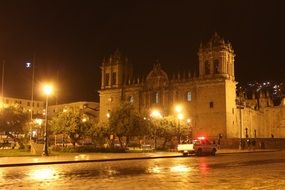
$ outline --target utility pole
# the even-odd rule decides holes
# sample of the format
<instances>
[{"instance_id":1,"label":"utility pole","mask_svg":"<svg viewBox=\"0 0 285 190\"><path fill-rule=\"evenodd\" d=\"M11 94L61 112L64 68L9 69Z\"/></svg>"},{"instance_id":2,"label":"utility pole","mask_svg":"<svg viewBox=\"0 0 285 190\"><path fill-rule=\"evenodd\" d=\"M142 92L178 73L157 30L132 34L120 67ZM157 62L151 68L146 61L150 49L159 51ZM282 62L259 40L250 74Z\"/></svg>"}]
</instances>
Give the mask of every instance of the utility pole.
<instances>
[{"instance_id":1,"label":"utility pole","mask_svg":"<svg viewBox=\"0 0 285 190\"><path fill-rule=\"evenodd\" d=\"M2 103L4 103L4 82L5 68L5 60L3 60L2 63L2 85L1 89Z\"/></svg>"},{"instance_id":2,"label":"utility pole","mask_svg":"<svg viewBox=\"0 0 285 190\"><path fill-rule=\"evenodd\" d=\"M240 132L240 137L239 142L240 140L239 144L239 148L240 150L243 149L242 142L242 109L244 109L244 107L242 103L242 98L241 94L243 93L239 92L239 99L237 108L241 109L240 110L239 116L240 122L240 127L239 134Z\"/></svg>"}]
</instances>

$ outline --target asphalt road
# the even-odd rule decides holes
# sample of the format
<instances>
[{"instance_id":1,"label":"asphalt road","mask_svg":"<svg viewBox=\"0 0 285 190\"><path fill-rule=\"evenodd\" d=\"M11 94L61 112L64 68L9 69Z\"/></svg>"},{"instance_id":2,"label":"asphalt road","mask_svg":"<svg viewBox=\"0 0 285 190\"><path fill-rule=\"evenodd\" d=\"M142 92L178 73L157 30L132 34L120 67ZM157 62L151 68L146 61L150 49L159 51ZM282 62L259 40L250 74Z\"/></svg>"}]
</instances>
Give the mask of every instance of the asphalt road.
<instances>
[{"instance_id":1,"label":"asphalt road","mask_svg":"<svg viewBox=\"0 0 285 190\"><path fill-rule=\"evenodd\" d=\"M109 189L124 190L129 189L133 190L138 189L165 189L169 190L176 189L264 189L285 189L285 151L280 151L276 152L246 153L222 154L217 156L168 158L141 160L134 160L103 162L56 165L48 165L28 166L0 168L0 189L10 190L11 189L25 189L29 190L34 189L58 189L62 190L69 189Z\"/></svg>"}]
</instances>

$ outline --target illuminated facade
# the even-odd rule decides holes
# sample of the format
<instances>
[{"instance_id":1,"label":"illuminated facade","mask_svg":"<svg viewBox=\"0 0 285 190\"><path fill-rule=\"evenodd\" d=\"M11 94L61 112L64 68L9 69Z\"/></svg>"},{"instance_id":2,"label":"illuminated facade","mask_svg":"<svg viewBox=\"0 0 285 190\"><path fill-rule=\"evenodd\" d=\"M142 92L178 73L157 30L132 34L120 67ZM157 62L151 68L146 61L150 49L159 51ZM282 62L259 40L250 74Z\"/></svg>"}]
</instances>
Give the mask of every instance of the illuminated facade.
<instances>
[{"instance_id":1,"label":"illuminated facade","mask_svg":"<svg viewBox=\"0 0 285 190\"><path fill-rule=\"evenodd\" d=\"M66 110L81 110L88 115L94 119L97 120L99 119L99 103L97 102L93 102L79 101L81 102L76 102L68 103L64 104L52 105L48 107L48 113L50 117L54 117L55 116L60 112L64 112Z\"/></svg>"},{"instance_id":2,"label":"illuminated facade","mask_svg":"<svg viewBox=\"0 0 285 190\"><path fill-rule=\"evenodd\" d=\"M204 134L213 139L221 135L227 138L239 138L242 134L242 137L271 137L271 133L278 137L285 138L285 103L275 107L267 100L260 99L260 110L251 106L255 103L255 100L242 99L245 106L238 106L236 101L243 98L236 97L236 84L234 70L234 59L235 55L231 43L224 41L220 36L215 33L207 43L201 43L198 53L199 61L199 73L196 77L194 73L175 74L170 79L168 74L162 69L159 63L154 64L153 68L146 77L135 78L133 74L133 68L128 62L127 58L123 57L118 50L102 63L101 72L100 109L100 121L106 121L108 113L115 109L124 101L132 103L137 110L141 111L149 111L155 108L160 110L163 116L171 115L175 114L174 107L178 104L183 105L183 110L185 121L190 118L191 122L184 127L190 127L194 135Z\"/></svg>"},{"instance_id":3,"label":"illuminated facade","mask_svg":"<svg viewBox=\"0 0 285 190\"><path fill-rule=\"evenodd\" d=\"M16 98L8 97L0 97L0 101L1 105L0 105L1 107L10 106L14 106L16 105L22 107L25 111L29 111L33 110L33 114L36 115L42 115L45 111L45 103L44 101L32 100Z\"/></svg>"}]
</instances>

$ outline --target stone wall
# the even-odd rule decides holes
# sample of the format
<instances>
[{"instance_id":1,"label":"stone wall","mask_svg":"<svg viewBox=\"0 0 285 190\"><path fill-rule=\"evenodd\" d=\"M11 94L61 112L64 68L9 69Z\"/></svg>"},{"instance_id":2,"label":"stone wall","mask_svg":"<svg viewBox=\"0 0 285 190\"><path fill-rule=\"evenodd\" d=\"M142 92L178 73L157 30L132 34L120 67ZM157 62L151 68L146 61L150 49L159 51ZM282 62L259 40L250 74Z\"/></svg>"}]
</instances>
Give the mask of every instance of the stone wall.
<instances>
[{"instance_id":1,"label":"stone wall","mask_svg":"<svg viewBox=\"0 0 285 190\"><path fill-rule=\"evenodd\" d=\"M264 148L267 149L285 149L285 139L281 138L256 138L256 144L255 148L258 149ZM231 138L227 139L221 139L221 143L220 146L221 148L230 149L235 149L239 148L240 139L238 138ZM243 148L247 149L248 147L245 143L245 147ZM245 138L241 139L245 142L246 142L246 139ZM250 141L251 141L255 138L251 138ZM252 143L250 147L251 149L252 147ZM263 144L264 146L261 145Z\"/></svg>"}]
</instances>

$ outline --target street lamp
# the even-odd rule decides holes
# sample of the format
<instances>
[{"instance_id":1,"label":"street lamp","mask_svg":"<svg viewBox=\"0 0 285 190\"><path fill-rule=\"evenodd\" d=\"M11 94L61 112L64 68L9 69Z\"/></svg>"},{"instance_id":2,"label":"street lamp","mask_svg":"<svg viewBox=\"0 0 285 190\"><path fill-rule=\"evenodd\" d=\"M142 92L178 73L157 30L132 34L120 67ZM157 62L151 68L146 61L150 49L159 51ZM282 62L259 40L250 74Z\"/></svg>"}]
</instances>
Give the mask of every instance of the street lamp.
<instances>
[{"instance_id":1,"label":"street lamp","mask_svg":"<svg viewBox=\"0 0 285 190\"><path fill-rule=\"evenodd\" d=\"M192 141L193 138L193 129L191 125L191 119L189 118L188 117L187 122L190 132L190 137Z\"/></svg>"},{"instance_id":2,"label":"street lamp","mask_svg":"<svg viewBox=\"0 0 285 190\"><path fill-rule=\"evenodd\" d=\"M240 127L239 131L240 135L239 133L240 136L239 139L240 137L239 142L240 140L239 145L239 149L243 149L242 136L242 109L244 109L244 106L242 102L242 96L241 98L242 93L240 91L239 93L239 98L237 107L239 110L239 121L240 119L239 127Z\"/></svg>"},{"instance_id":3,"label":"street lamp","mask_svg":"<svg viewBox=\"0 0 285 190\"><path fill-rule=\"evenodd\" d=\"M162 116L159 110L155 109L151 111L150 117L154 118L155 119L161 119L162 117ZM154 143L154 149L156 149L157 140L156 137L156 126L155 128Z\"/></svg>"},{"instance_id":4,"label":"street lamp","mask_svg":"<svg viewBox=\"0 0 285 190\"><path fill-rule=\"evenodd\" d=\"M184 115L182 113L178 113L177 117L178 119L178 125L179 139L178 140L180 145L181 141L181 120L185 119L184 118Z\"/></svg>"},{"instance_id":5,"label":"street lamp","mask_svg":"<svg viewBox=\"0 0 285 190\"><path fill-rule=\"evenodd\" d=\"M48 111L48 99L51 94L52 94L53 90L53 89L52 85L48 84L45 84L43 87L43 92L46 96L46 101L45 116L45 120L44 137L44 144L43 153L42 155L44 156L48 156L48 138L47 131Z\"/></svg>"},{"instance_id":6,"label":"street lamp","mask_svg":"<svg viewBox=\"0 0 285 190\"><path fill-rule=\"evenodd\" d=\"M159 110L154 109L154 111L153 109L150 115L152 117L158 119L158 118L162 118L162 116Z\"/></svg>"},{"instance_id":7,"label":"street lamp","mask_svg":"<svg viewBox=\"0 0 285 190\"><path fill-rule=\"evenodd\" d=\"M181 130L180 121L184 119L184 116L182 112L183 109L181 105L176 105L175 108L175 112L177 113L178 125L178 142L180 145L181 141Z\"/></svg>"}]
</instances>

